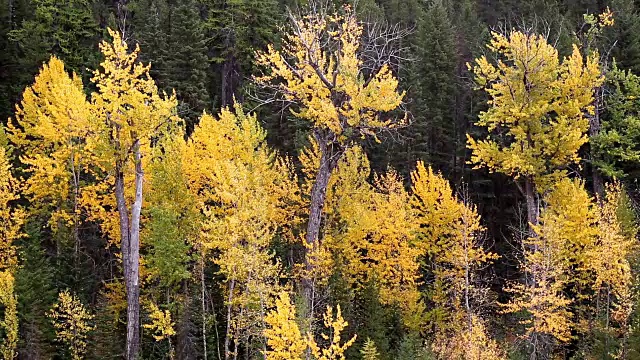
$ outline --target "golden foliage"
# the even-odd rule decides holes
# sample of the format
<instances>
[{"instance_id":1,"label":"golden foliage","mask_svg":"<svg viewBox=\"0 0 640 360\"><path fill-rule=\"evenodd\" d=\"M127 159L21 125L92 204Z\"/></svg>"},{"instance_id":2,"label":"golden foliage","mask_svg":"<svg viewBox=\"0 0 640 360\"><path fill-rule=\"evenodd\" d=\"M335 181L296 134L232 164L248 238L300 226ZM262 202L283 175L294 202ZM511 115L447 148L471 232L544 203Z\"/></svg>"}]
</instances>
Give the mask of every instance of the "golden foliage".
<instances>
[{"instance_id":1,"label":"golden foliage","mask_svg":"<svg viewBox=\"0 0 640 360\"><path fill-rule=\"evenodd\" d=\"M257 52L257 62L267 70L267 74L255 79L264 85L275 84L284 94L287 99L300 105L301 109L293 114L309 121L318 129L327 129L338 136L339 142L344 142L353 137L372 134L375 129L398 126L396 122L380 119L379 113L394 110L401 104L404 94L397 91L398 81L393 75L388 65L384 65L374 71L370 78L365 79L363 62L358 53L361 44L362 28L350 7L346 6L343 12L325 16L317 13L294 19L289 32L284 38L283 51L276 50L273 45L269 45L267 52Z\"/></svg>"},{"instance_id":2,"label":"golden foliage","mask_svg":"<svg viewBox=\"0 0 640 360\"><path fill-rule=\"evenodd\" d=\"M603 82L596 53L584 60L578 48L574 46L572 54L561 61L556 50L543 36L512 31L508 37L494 32L488 48L499 59L495 66L484 55L476 60L473 69L477 83L489 94L489 110L481 113L477 125L487 128L490 134L486 139L477 140L468 135L469 148L473 150L471 162L479 166L485 166L491 171L497 171L516 177L529 177L533 179L539 191L543 192L565 175L564 167L579 161L578 150L587 140L585 133L590 125L585 113L593 114L593 90ZM498 128L502 129L500 136L493 136Z\"/></svg>"},{"instance_id":3,"label":"golden foliage","mask_svg":"<svg viewBox=\"0 0 640 360\"><path fill-rule=\"evenodd\" d=\"M175 335L176 333L174 329L175 324L171 319L171 313L167 310L161 311L155 303L151 302L149 305L149 316L151 323L142 325L145 329L149 329L153 332L153 336L156 341L161 341Z\"/></svg>"},{"instance_id":4,"label":"golden foliage","mask_svg":"<svg viewBox=\"0 0 640 360\"><path fill-rule=\"evenodd\" d=\"M0 146L0 222L3 226L0 226L0 303L4 308L4 318L0 322L5 336L0 346L0 353L6 359L14 359L18 340L18 328L17 301L15 293L15 282L14 275L18 265L18 260L14 242L23 236L22 227L25 217L24 211L20 208L15 208L13 202L19 198L18 193L19 185L12 175L8 157L4 146Z\"/></svg>"},{"instance_id":5,"label":"golden foliage","mask_svg":"<svg viewBox=\"0 0 640 360\"><path fill-rule=\"evenodd\" d=\"M453 335L442 333L438 334L432 348L437 355L439 359L448 360L464 360L468 359L479 360L491 360L508 359L505 353L494 340L489 337L485 326L479 317L473 315L468 319L462 320L470 322L470 327L464 327Z\"/></svg>"},{"instance_id":6,"label":"golden foliage","mask_svg":"<svg viewBox=\"0 0 640 360\"><path fill-rule=\"evenodd\" d=\"M435 302L436 308L431 311L435 317L435 326L444 328L459 325L458 317L463 318L472 315L466 313L472 309L463 309L462 304L477 296L475 274L478 269L498 258L496 254L485 251L482 245L482 234L484 230L480 223L480 218L475 207L457 199L447 180L438 174L435 174L431 168L426 168L423 162L418 162L416 169L411 173L413 195L410 202L416 224L415 235L415 246L421 250L421 254L430 257L434 276L434 295L431 300Z\"/></svg>"},{"instance_id":7,"label":"golden foliage","mask_svg":"<svg viewBox=\"0 0 640 360\"><path fill-rule=\"evenodd\" d=\"M95 328L89 322L95 317L88 313L83 305L77 297L66 290L58 294L58 301L52 308L48 314L56 331L56 336L59 341L67 345L71 354L72 359L79 360L83 358L86 351L87 343L87 334Z\"/></svg>"},{"instance_id":8,"label":"golden foliage","mask_svg":"<svg viewBox=\"0 0 640 360\"><path fill-rule=\"evenodd\" d=\"M0 327L2 327L5 337L0 344L0 353L4 359L11 359L15 358L18 341L18 326L17 299L14 292L15 288L15 280L11 270L2 270L0 273L0 304L4 309L4 318L0 322Z\"/></svg>"},{"instance_id":9,"label":"golden foliage","mask_svg":"<svg viewBox=\"0 0 640 360\"><path fill-rule=\"evenodd\" d=\"M265 321L268 326L264 331L269 349L264 355L267 360L294 360L303 359L305 351L310 351L314 358L318 360L345 360L344 353L355 341L356 336L341 344L341 334L348 324L342 317L339 305L334 318L333 309L329 306L323 316L323 321L326 329L331 330L329 335L322 332L321 336L327 343L327 347L320 347L310 333L303 336L295 319L295 307L292 303L287 292L281 292L275 303L276 308L267 314Z\"/></svg>"},{"instance_id":10,"label":"golden foliage","mask_svg":"<svg viewBox=\"0 0 640 360\"><path fill-rule=\"evenodd\" d=\"M259 125L255 116L244 113L240 105L236 105L234 111L223 109L218 119L204 113L187 144L183 154L183 164L188 187L205 216L201 237L202 245L215 254L213 259L225 281L226 304L233 314L230 319L233 336L237 338L262 335L262 318L279 290L280 265L268 248L277 234L290 239L289 229L296 221L293 204L298 202L298 187L290 164L273 153L266 144L264 131Z\"/></svg>"},{"instance_id":11,"label":"golden foliage","mask_svg":"<svg viewBox=\"0 0 640 360\"><path fill-rule=\"evenodd\" d=\"M567 297L564 291L566 286L573 282L578 290L581 289L583 278L580 273L573 273L572 268L582 269L589 264L585 255L596 239L598 214L589 196L585 190L582 182L563 178L545 198L547 205L541 215L540 224L533 227L536 235L525 240L525 258L522 265L526 278L525 283L515 284L504 289L515 297L504 308L505 312L513 313L525 311L529 314L521 323L527 327L525 337L548 335L563 343L572 339L571 331L574 326L571 308L572 300Z\"/></svg>"},{"instance_id":12,"label":"golden foliage","mask_svg":"<svg viewBox=\"0 0 640 360\"><path fill-rule=\"evenodd\" d=\"M359 290L372 283L376 285L382 304L397 305L402 309L405 325L414 328L419 328L422 310L417 280L420 250L412 243L415 226L409 206L410 198L398 174L392 170L381 176L375 176L373 185L367 182L370 171L369 162L361 147L356 146L347 150L330 180L327 192L325 232L323 240L317 253L312 253L320 262L314 268L315 275L321 280L326 280L332 271L339 271L347 282ZM316 164L314 160L319 156L313 146L305 151L302 160L307 174L313 174L313 170L306 170ZM308 187L309 181L302 188Z\"/></svg>"},{"instance_id":13,"label":"golden foliage","mask_svg":"<svg viewBox=\"0 0 640 360\"><path fill-rule=\"evenodd\" d=\"M91 134L86 141L86 148L92 158L92 165L106 175L116 170L124 173L126 194L129 202L133 202L134 194L134 171L135 162L134 155L138 150L141 155L144 169L147 165L151 153L152 137L158 135L169 125L179 122L176 112L177 101L175 96L168 97L159 95L156 84L149 74L150 65L145 65L138 61L139 48L129 51L127 44L116 31L108 29L113 42L103 41L100 45L100 49L105 59L101 64L101 69L95 71L92 80L98 90L92 94L90 107L91 117L90 127ZM82 196L82 204L88 209L89 219L99 222L105 235L114 243L118 244L120 240L119 217L114 212L116 202L112 182L103 181L90 186L93 196Z\"/></svg>"},{"instance_id":14,"label":"golden foliage","mask_svg":"<svg viewBox=\"0 0 640 360\"><path fill-rule=\"evenodd\" d=\"M81 80L74 74L70 77L65 70L63 62L54 56L42 67L33 84L25 89L21 103L17 107L15 120L8 123L9 139L20 152L26 175L24 193L30 202L29 210L31 214L38 213L43 216L48 216L48 223L55 234L61 227L77 226L80 213L79 200L82 195L82 187L83 175L92 171L90 164L91 159L84 149L85 142L90 132L88 125L91 116Z\"/></svg>"}]
</instances>

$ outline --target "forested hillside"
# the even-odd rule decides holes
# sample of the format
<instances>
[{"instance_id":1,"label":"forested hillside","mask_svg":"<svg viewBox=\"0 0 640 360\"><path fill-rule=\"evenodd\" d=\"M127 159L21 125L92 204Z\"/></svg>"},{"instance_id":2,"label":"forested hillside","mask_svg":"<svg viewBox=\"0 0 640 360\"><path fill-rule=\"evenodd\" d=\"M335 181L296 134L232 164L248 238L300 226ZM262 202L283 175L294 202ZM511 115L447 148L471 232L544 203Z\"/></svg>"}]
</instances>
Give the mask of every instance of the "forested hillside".
<instances>
[{"instance_id":1,"label":"forested hillside","mask_svg":"<svg viewBox=\"0 0 640 360\"><path fill-rule=\"evenodd\" d=\"M640 195L640 2L631 0L0 0L0 353L4 359L182 359L349 360L640 359L640 253L638 211Z\"/></svg>"}]
</instances>

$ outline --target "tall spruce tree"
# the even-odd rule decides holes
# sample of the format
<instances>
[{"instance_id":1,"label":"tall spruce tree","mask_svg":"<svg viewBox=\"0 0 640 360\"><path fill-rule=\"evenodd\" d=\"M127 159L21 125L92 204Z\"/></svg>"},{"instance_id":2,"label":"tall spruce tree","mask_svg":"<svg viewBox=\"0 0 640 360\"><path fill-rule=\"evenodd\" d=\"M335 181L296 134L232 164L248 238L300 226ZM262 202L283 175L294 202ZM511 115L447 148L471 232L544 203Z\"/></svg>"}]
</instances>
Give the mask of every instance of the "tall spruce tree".
<instances>
[{"instance_id":1,"label":"tall spruce tree","mask_svg":"<svg viewBox=\"0 0 640 360\"><path fill-rule=\"evenodd\" d=\"M190 133L198 117L205 108L210 108L210 100L207 89L207 71L208 65L207 48L204 30L197 2L193 0L184 0L171 10L169 17L170 31L167 42L169 55L166 64L166 72L167 76L166 87L175 90L179 102L178 113L187 122L187 132Z\"/></svg>"},{"instance_id":2,"label":"tall spruce tree","mask_svg":"<svg viewBox=\"0 0 640 360\"><path fill-rule=\"evenodd\" d=\"M166 91L170 91L167 87L168 76L167 72L169 55L167 41L168 29L166 25L168 6L165 0L139 0L134 2L129 6L133 13L133 34L135 39L144 51L140 55L141 62L152 63L150 74L154 79L160 88Z\"/></svg>"},{"instance_id":3,"label":"tall spruce tree","mask_svg":"<svg viewBox=\"0 0 640 360\"><path fill-rule=\"evenodd\" d=\"M412 164L419 160L425 161L447 174L451 169L456 150L454 112L450 111L454 107L456 92L456 78L455 74L457 59L455 39L455 30L451 23L447 9L441 0L435 0L427 9L418 23L416 44L414 48L415 61L410 72L414 86L411 91L414 116L413 123L406 131L407 139L408 163Z\"/></svg>"}]
</instances>

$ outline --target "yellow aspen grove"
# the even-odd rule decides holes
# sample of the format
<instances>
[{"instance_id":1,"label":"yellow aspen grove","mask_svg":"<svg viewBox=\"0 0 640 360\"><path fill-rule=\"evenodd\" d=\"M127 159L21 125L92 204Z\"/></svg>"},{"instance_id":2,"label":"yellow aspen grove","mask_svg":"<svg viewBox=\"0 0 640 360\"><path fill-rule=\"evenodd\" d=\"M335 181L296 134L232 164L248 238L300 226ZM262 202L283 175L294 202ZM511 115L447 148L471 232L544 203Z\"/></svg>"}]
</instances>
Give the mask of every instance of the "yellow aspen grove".
<instances>
[{"instance_id":1,"label":"yellow aspen grove","mask_svg":"<svg viewBox=\"0 0 640 360\"><path fill-rule=\"evenodd\" d=\"M386 63L365 64L361 50L363 29L351 8L346 5L341 13L331 14L317 12L301 17L293 17L281 51L270 45L267 51L257 53L257 62L265 68L265 75L256 78L258 83L275 88L284 95L285 99L298 105L294 115L311 123L313 136L320 150L320 161L310 193L309 218L306 235L306 249L314 249L319 238L321 221L329 180L343 154L350 146L366 136L374 136L379 130L395 128L404 123L404 119L383 118L382 115L398 108L405 94L398 91L398 81ZM311 303L310 281L303 281L306 300ZM312 267L308 258L305 263L308 268Z\"/></svg>"},{"instance_id":2,"label":"yellow aspen grove","mask_svg":"<svg viewBox=\"0 0 640 360\"><path fill-rule=\"evenodd\" d=\"M74 74L70 77L65 70L63 62L53 56L42 68L36 77L35 82L24 91L23 98L17 109L15 120L8 123L10 141L19 150L21 163L24 164L25 178L24 195L30 202L29 210L31 214L48 217L48 224L54 234L62 230L70 230L76 253L79 246L79 232L82 194L83 190L82 182L86 181L86 174L91 171L89 167L90 161L84 147L89 130L88 126L90 117L89 107L80 78Z\"/></svg>"},{"instance_id":3,"label":"yellow aspen grove","mask_svg":"<svg viewBox=\"0 0 640 360\"><path fill-rule=\"evenodd\" d=\"M484 89L489 97L487 111L481 112L476 125L487 129L489 134L485 139L478 139L468 136L468 146L473 151L471 162L478 167L487 167L490 171L501 172L513 177L527 201L528 222L534 225L538 222L538 208L537 197L566 175L566 167L579 161L578 151L587 141L586 131L590 128L586 114L593 114L593 91L603 82L596 53L584 59L576 45L571 55L561 60L556 49L541 35L513 31L506 35L494 33L488 48L498 60L494 65L484 55L476 60L473 69L478 86Z\"/></svg>"},{"instance_id":4,"label":"yellow aspen grove","mask_svg":"<svg viewBox=\"0 0 640 360\"><path fill-rule=\"evenodd\" d=\"M150 154L152 137L160 133L163 127L179 120L175 114L177 103L174 97L167 98L160 95L154 81L149 75L150 67L136 61L139 51L137 46L131 53L127 45L116 31L109 30L113 42L104 41L99 45L105 59L101 64L101 70L95 71L93 79L98 91L92 94L91 111L93 136L87 140L87 146L95 157L96 165L109 174L115 194L116 206L119 215L118 220L127 302L127 316L126 359L138 359L140 336L140 222L143 197L143 182L144 176L143 157Z\"/></svg>"},{"instance_id":5,"label":"yellow aspen grove","mask_svg":"<svg viewBox=\"0 0 640 360\"><path fill-rule=\"evenodd\" d=\"M24 222L25 214L21 209L13 207L13 202L18 199L19 184L11 174L9 160L4 146L0 146L0 225L0 272L0 304L3 308L4 317L0 322L0 326L4 335L0 343L0 353L4 359L13 359L16 354L16 349L18 342L18 325L17 302L15 291L15 274L18 265L18 261L14 241L23 236L21 229ZM3 132L2 126L0 132Z\"/></svg>"},{"instance_id":6,"label":"yellow aspen grove","mask_svg":"<svg viewBox=\"0 0 640 360\"><path fill-rule=\"evenodd\" d=\"M308 350L315 360L345 360L345 351L357 340L355 335L349 340L343 343L341 338L341 334L348 324L342 317L339 305L334 316L332 307L328 306L323 316L323 323L329 334L321 333L321 337L326 346L319 346L310 332L303 336L295 319L296 310L287 292L283 291L279 295L275 303L275 308L268 313L265 319L267 327L264 331L268 347L264 354L266 360L300 360L305 358L305 354Z\"/></svg>"},{"instance_id":7,"label":"yellow aspen grove","mask_svg":"<svg viewBox=\"0 0 640 360\"><path fill-rule=\"evenodd\" d=\"M183 164L191 164L185 168L190 191L195 195L205 217L202 232L203 246L214 254L213 259L224 279L224 284L227 326L224 344L224 359L236 357L241 350L252 356L259 350L264 351L263 330L264 318L280 288L281 265L269 248L275 235L279 233L286 237L286 224L291 222L293 214L287 203L296 201L297 185L289 164L270 150L265 141L266 133L259 125L255 116L244 113L240 105L236 105L234 111L223 109L218 119L206 114L200 120L186 146Z\"/></svg>"}]
</instances>

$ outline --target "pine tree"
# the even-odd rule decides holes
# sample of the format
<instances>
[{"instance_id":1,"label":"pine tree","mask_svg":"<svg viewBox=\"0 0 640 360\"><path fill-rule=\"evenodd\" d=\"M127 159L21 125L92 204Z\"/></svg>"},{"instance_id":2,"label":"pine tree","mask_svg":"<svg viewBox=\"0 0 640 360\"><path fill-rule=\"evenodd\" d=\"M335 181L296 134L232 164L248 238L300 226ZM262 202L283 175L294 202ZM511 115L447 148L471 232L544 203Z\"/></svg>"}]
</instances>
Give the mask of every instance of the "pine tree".
<instances>
[{"instance_id":1,"label":"pine tree","mask_svg":"<svg viewBox=\"0 0 640 360\"><path fill-rule=\"evenodd\" d=\"M618 178L634 183L640 176L637 169L637 165L640 160L640 149L637 145L640 138L640 120L635 98L640 95L640 77L631 72L620 69L614 66L613 70L608 73L607 87L611 89L610 94L605 100L606 112L603 117L599 134L591 139L591 147L595 156L594 164L605 176Z\"/></svg>"},{"instance_id":2,"label":"pine tree","mask_svg":"<svg viewBox=\"0 0 640 360\"><path fill-rule=\"evenodd\" d=\"M640 12L633 0L614 0L611 5L616 24L607 31L607 38L615 39L615 46L611 52L611 56L622 70L629 70L636 74L640 74Z\"/></svg>"},{"instance_id":3,"label":"pine tree","mask_svg":"<svg viewBox=\"0 0 640 360\"><path fill-rule=\"evenodd\" d=\"M209 66L209 60L207 54L207 47L203 23L200 16L197 2L193 0L180 1L178 5L170 9L168 14L169 24L169 34L167 38L167 51L169 55L165 62L166 80L165 84L167 92L174 90L179 101L178 111L180 116L187 122L187 133L190 133L203 110L212 107L207 88L207 70Z\"/></svg>"},{"instance_id":4,"label":"pine tree","mask_svg":"<svg viewBox=\"0 0 640 360\"><path fill-rule=\"evenodd\" d=\"M136 1L132 1L129 7L133 14L133 34L140 46L145 51L140 54L140 60L146 63L152 63L150 74L160 88L170 93L172 91L168 84L169 58L167 38L170 28L165 26L168 20L167 14L169 5L163 0L140 0Z\"/></svg>"},{"instance_id":5,"label":"pine tree","mask_svg":"<svg viewBox=\"0 0 640 360\"><path fill-rule=\"evenodd\" d=\"M375 342L368 338L365 342L363 347L360 352L361 352L363 360L379 360L380 353L379 355Z\"/></svg>"},{"instance_id":6,"label":"pine tree","mask_svg":"<svg viewBox=\"0 0 640 360\"><path fill-rule=\"evenodd\" d=\"M24 21L19 28L12 30L9 34L10 39L18 45L22 53L21 59L23 63L22 68L26 76L32 76L41 64L51 55L55 55L62 59L70 69L78 73L82 79L87 79L90 74L87 68L93 68L97 63L99 53L96 46L99 34L98 28L92 12L92 2L88 0L73 0L69 1L53 0L34 0L34 17Z\"/></svg>"},{"instance_id":7,"label":"pine tree","mask_svg":"<svg viewBox=\"0 0 640 360\"><path fill-rule=\"evenodd\" d=\"M408 83L413 83L415 87L409 93L414 111L413 122L403 133L409 138L407 146L408 156L407 163L412 164L419 160L427 162L436 169L447 174L453 169L453 158L457 152L457 144L454 114L451 110L455 103L457 80L455 75L457 60L455 37L455 30L451 23L447 9L441 0L437 0L430 5L418 23L415 44L415 48L412 53L415 58L410 71L412 79Z\"/></svg>"}]
</instances>

